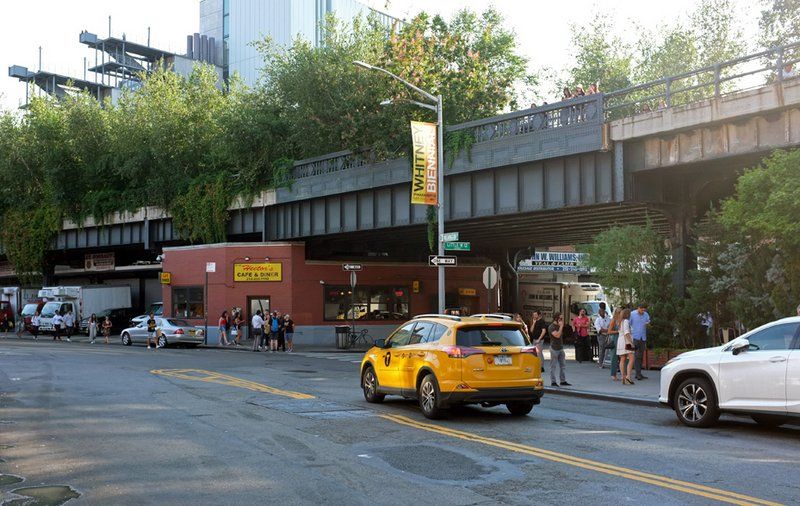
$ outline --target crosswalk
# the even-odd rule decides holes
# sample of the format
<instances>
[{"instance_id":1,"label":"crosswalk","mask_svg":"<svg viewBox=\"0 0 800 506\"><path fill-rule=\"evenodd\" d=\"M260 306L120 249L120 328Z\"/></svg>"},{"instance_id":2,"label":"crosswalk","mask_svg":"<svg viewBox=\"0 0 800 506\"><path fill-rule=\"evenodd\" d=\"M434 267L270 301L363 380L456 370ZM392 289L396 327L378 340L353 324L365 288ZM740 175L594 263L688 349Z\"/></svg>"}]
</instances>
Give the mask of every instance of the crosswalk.
<instances>
[{"instance_id":1,"label":"crosswalk","mask_svg":"<svg viewBox=\"0 0 800 506\"><path fill-rule=\"evenodd\" d=\"M318 359L326 359L349 363L361 363L364 353L360 353L316 352L294 352L295 355Z\"/></svg>"}]
</instances>

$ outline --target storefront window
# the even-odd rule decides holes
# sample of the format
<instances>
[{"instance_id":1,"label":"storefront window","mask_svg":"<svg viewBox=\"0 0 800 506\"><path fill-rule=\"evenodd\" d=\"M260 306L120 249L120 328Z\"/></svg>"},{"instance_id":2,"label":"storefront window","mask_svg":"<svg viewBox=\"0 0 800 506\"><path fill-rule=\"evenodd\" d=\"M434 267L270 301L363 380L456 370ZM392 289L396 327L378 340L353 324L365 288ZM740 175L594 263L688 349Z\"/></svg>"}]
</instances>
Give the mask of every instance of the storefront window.
<instances>
[{"instance_id":1,"label":"storefront window","mask_svg":"<svg viewBox=\"0 0 800 506\"><path fill-rule=\"evenodd\" d=\"M204 318L204 310L203 287L200 286L196 287L173 287L172 292L172 299L173 309L172 316L180 318Z\"/></svg>"},{"instance_id":2,"label":"storefront window","mask_svg":"<svg viewBox=\"0 0 800 506\"><path fill-rule=\"evenodd\" d=\"M354 294L350 286L342 285L329 285L324 287L324 319L329 321L354 319L364 321L395 320L409 320L409 291L407 287L380 286L357 286Z\"/></svg>"}]
</instances>

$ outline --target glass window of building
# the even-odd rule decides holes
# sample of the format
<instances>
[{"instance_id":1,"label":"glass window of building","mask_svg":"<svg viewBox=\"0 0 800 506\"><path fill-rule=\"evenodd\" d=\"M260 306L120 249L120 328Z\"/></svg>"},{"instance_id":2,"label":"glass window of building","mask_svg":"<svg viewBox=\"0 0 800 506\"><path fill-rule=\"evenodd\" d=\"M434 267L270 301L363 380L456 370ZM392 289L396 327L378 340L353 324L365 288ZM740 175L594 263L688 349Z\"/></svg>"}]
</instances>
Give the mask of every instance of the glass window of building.
<instances>
[{"instance_id":1,"label":"glass window of building","mask_svg":"<svg viewBox=\"0 0 800 506\"><path fill-rule=\"evenodd\" d=\"M329 285L324 287L324 319L328 321L347 320L377 321L384 320L409 320L409 291L407 287L387 286L357 286L354 293L350 286L344 285Z\"/></svg>"},{"instance_id":2,"label":"glass window of building","mask_svg":"<svg viewBox=\"0 0 800 506\"><path fill-rule=\"evenodd\" d=\"M192 286L190 287L173 287L172 292L172 303L173 307L172 316L179 318L200 318L204 317L204 311L203 286Z\"/></svg>"}]
</instances>

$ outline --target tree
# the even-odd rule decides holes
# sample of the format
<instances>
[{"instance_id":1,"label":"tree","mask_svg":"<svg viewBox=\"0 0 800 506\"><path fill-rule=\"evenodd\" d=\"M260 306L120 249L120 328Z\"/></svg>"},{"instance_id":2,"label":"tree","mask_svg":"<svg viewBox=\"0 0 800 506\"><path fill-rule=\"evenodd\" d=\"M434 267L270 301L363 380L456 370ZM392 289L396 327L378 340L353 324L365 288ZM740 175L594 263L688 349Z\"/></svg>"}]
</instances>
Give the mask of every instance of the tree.
<instances>
[{"instance_id":1,"label":"tree","mask_svg":"<svg viewBox=\"0 0 800 506\"><path fill-rule=\"evenodd\" d=\"M764 47L774 47L797 41L800 36L800 1L796 0L765 0L762 4L764 6L761 12L759 23L760 32L759 42Z\"/></svg>"},{"instance_id":2,"label":"tree","mask_svg":"<svg viewBox=\"0 0 800 506\"><path fill-rule=\"evenodd\" d=\"M572 46L576 50L573 56L574 64L567 71L567 78L561 82L561 87L565 86L573 89L578 85L587 86L593 83L599 83L602 90L609 91L617 90L629 87L632 83L631 78L633 55L630 47L614 34L615 30L614 20L607 13L599 12L593 20L586 26L575 24L570 25Z\"/></svg>"},{"instance_id":3,"label":"tree","mask_svg":"<svg viewBox=\"0 0 800 506\"><path fill-rule=\"evenodd\" d=\"M381 73L367 71L353 65L353 60L362 60L388 70L429 92L443 95L445 123L451 124L494 115L504 109L515 107L515 88L531 81L525 70L526 61L516 53L514 34L503 27L501 16L491 8L480 15L463 9L448 22L439 16L418 15L402 26L385 27L376 17L357 18L349 28L331 17L323 25L323 43L317 47L299 38L289 47L281 47L268 40L255 43L265 62L261 90L287 124L292 155L300 158L316 156L345 149L357 150L367 148L376 156L387 156L406 151L410 142L408 120L436 121L432 113L412 105L407 100L421 100L398 82ZM386 99L394 99L395 105L383 107L379 104Z\"/></svg>"}]
</instances>

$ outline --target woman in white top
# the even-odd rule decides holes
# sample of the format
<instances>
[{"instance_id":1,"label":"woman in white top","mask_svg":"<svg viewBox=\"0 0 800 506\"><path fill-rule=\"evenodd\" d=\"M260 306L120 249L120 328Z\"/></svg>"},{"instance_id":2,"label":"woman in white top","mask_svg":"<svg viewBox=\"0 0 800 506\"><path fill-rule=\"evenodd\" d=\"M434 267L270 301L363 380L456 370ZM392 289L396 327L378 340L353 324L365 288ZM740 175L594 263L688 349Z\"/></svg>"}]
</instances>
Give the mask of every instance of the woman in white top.
<instances>
[{"instance_id":1,"label":"woman in white top","mask_svg":"<svg viewBox=\"0 0 800 506\"><path fill-rule=\"evenodd\" d=\"M622 324L620 325L619 336L617 344L616 352L619 358L619 366L622 377L622 385L627 384L632 385L635 383L629 378L631 377L634 363L633 359L634 353L630 322L630 317L631 313L630 309L625 309L622 314Z\"/></svg>"}]
</instances>

